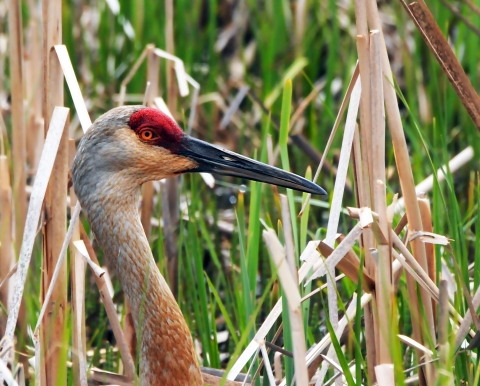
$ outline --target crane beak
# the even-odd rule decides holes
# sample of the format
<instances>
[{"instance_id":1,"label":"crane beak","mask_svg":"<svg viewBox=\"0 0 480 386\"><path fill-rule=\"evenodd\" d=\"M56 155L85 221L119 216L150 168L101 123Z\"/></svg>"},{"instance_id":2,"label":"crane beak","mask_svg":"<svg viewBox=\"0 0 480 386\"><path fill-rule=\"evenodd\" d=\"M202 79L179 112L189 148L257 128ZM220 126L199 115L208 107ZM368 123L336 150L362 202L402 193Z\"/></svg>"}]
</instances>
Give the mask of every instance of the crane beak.
<instances>
[{"instance_id":1,"label":"crane beak","mask_svg":"<svg viewBox=\"0 0 480 386\"><path fill-rule=\"evenodd\" d=\"M312 182L304 178L294 174L266 164L253 160L249 158L227 150L219 148L208 143L185 135L182 139L180 147L175 153L193 160L198 164L197 168L184 171L187 172L206 172L230 176L239 177L280 186L300 191L320 195L326 195L327 193L324 189Z\"/></svg>"}]
</instances>

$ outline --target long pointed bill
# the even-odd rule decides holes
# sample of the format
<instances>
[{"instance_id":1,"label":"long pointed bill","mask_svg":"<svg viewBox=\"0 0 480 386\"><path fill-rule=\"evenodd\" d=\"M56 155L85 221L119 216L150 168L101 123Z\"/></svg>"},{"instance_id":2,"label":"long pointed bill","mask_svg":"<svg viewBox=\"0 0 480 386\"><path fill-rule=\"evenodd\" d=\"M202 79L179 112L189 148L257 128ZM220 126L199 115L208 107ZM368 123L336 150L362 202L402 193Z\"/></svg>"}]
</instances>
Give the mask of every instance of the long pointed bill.
<instances>
[{"instance_id":1,"label":"long pointed bill","mask_svg":"<svg viewBox=\"0 0 480 386\"><path fill-rule=\"evenodd\" d=\"M198 163L198 167L187 171L190 172L206 172L219 174L229 176L240 177L252 180L263 182L288 188L304 192L321 195L327 194L323 188L304 178L289 172L284 171L280 169L251 159L233 152L219 148L208 143L185 135L181 142L181 147L176 152L176 154L192 159Z\"/></svg>"}]
</instances>

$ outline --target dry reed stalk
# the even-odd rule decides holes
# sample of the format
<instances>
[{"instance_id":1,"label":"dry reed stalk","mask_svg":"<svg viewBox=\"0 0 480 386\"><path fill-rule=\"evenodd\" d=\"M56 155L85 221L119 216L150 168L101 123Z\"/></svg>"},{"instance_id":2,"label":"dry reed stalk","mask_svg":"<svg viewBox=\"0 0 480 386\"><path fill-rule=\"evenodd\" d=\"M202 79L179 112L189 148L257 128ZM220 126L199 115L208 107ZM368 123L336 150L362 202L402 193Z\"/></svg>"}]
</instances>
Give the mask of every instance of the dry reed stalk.
<instances>
[{"instance_id":1,"label":"dry reed stalk","mask_svg":"<svg viewBox=\"0 0 480 386\"><path fill-rule=\"evenodd\" d=\"M368 39L368 32L367 13L366 0L354 0L355 10L355 19L357 30L357 39L359 35L363 36ZM367 48L368 46L368 40L367 42ZM368 84L370 83L366 83L365 86ZM363 77L363 72L362 75Z\"/></svg>"},{"instance_id":2,"label":"dry reed stalk","mask_svg":"<svg viewBox=\"0 0 480 386\"><path fill-rule=\"evenodd\" d=\"M50 121L50 126L42 153L36 178L35 179L30 199L25 228L18 264L18 271L15 277L5 335L6 344L8 345L12 343L23 294L28 269L35 239L42 206L55 159L68 116L69 109L61 107L56 107ZM37 379L45 382L45 375L43 371L39 371ZM40 358L36 356L36 360L40 361ZM36 350L36 354L39 354L39 350ZM39 365L36 369L40 369Z\"/></svg>"},{"instance_id":3,"label":"dry reed stalk","mask_svg":"<svg viewBox=\"0 0 480 386\"><path fill-rule=\"evenodd\" d=\"M9 293L11 293L13 281L6 278L15 265L14 246L13 233L14 235L13 222L13 213L12 190L10 182L10 177L9 173L8 160L5 155L0 155L0 244L0 279L2 284L0 288L0 301L8 311L9 307ZM0 336L5 335L6 321L6 315L0 318Z\"/></svg>"},{"instance_id":4,"label":"dry reed stalk","mask_svg":"<svg viewBox=\"0 0 480 386\"><path fill-rule=\"evenodd\" d=\"M62 247L58 257L56 265L53 271L50 283L48 288L44 297L44 301L38 318L36 327L33 334L34 338L37 339L38 337L38 331L45 315L47 308L49 308L51 303L50 301L54 293L56 284L61 278L62 271L66 261L66 255L68 246L71 240L76 226L78 222L79 216L81 209L80 205L78 203L75 206L66 236L62 243Z\"/></svg>"},{"instance_id":5,"label":"dry reed stalk","mask_svg":"<svg viewBox=\"0 0 480 386\"><path fill-rule=\"evenodd\" d=\"M65 237L66 217L67 212L66 207L68 175L68 125L65 126L52 173L52 177L45 197L44 212L47 220L43 231L44 235L42 267L42 302L51 282L63 242ZM57 285L52 295L49 311L44 321L43 329L45 345L44 349L47 383L64 382L57 375L59 371L66 364L60 363L61 350L65 348L63 342L67 303L67 286L68 282L67 275L67 266L65 261L61 269ZM63 89L63 80L61 76L60 81ZM56 72L53 77L57 78ZM49 95L53 96L54 92Z\"/></svg>"},{"instance_id":6,"label":"dry reed stalk","mask_svg":"<svg viewBox=\"0 0 480 386\"><path fill-rule=\"evenodd\" d=\"M349 216L353 219L363 220L367 218L369 219L371 215L374 220L378 221L379 217L377 213L373 211L368 207L357 208L351 207L346 207ZM366 213L368 217L364 217L365 215Z\"/></svg>"},{"instance_id":7,"label":"dry reed stalk","mask_svg":"<svg viewBox=\"0 0 480 386\"><path fill-rule=\"evenodd\" d=\"M430 357L433 356L433 351L422 345L411 338L407 336L398 333L398 337L400 341L409 346L413 348L417 349L421 351L425 354L428 354Z\"/></svg>"},{"instance_id":8,"label":"dry reed stalk","mask_svg":"<svg viewBox=\"0 0 480 386\"><path fill-rule=\"evenodd\" d=\"M9 36L9 48L11 92L12 132L13 181L13 187L15 214L15 224L16 229L15 236L16 251L20 250L26 217L27 200L25 191L26 181L26 163L27 159L26 146L26 132L24 123L23 92L24 88L23 79L22 63L23 59L23 42L22 25L21 0L9 0L8 30Z\"/></svg>"},{"instance_id":9,"label":"dry reed stalk","mask_svg":"<svg viewBox=\"0 0 480 386\"><path fill-rule=\"evenodd\" d=\"M274 262L288 302L289 308L289 313L291 328L291 333L293 345L293 349L295 373L295 377L297 385L307 385L309 381L307 367L305 362L306 348L301 307L301 299L298 287L298 283L290 270L286 257L285 250L278 239L276 233L271 229L263 231L263 236L269 250L271 257ZM287 214L289 215L288 203L287 205ZM285 206L282 206L282 210L285 210ZM264 360L268 359L268 355L266 359L264 356Z\"/></svg>"},{"instance_id":10,"label":"dry reed stalk","mask_svg":"<svg viewBox=\"0 0 480 386\"><path fill-rule=\"evenodd\" d=\"M370 63L371 141L371 178L372 208L379 214L378 230L374 228L377 241L377 247L378 257L376 275L376 301L378 316L378 325L380 329L376 331L377 344L376 349L376 359L379 364L391 364L389 327L392 320L392 306L391 302L392 290L391 257L388 238L388 227L386 205L385 142L385 126L383 105L384 101L382 85L382 71L381 66L379 32L374 30L370 35ZM387 240L382 239L379 234L387 235Z\"/></svg>"},{"instance_id":11,"label":"dry reed stalk","mask_svg":"<svg viewBox=\"0 0 480 386\"><path fill-rule=\"evenodd\" d=\"M331 247L333 246L338 227L345 185L352 148L354 134L355 132L357 115L360 101L361 89L361 85L357 78L354 83L350 97L350 102L346 120L344 134L342 144L340 157L334 190L326 236L324 242Z\"/></svg>"},{"instance_id":12,"label":"dry reed stalk","mask_svg":"<svg viewBox=\"0 0 480 386\"><path fill-rule=\"evenodd\" d=\"M74 242L80 240L80 229L77 223L74 228L70 245L70 265L71 287L72 330L72 351L73 377L75 385L87 386L87 371L86 350L87 344L86 340L85 321L85 263L80 253L74 247ZM75 140L69 139L69 163L70 169L76 152L75 145ZM70 190L70 213L74 212L77 200L73 187Z\"/></svg>"},{"instance_id":13,"label":"dry reed stalk","mask_svg":"<svg viewBox=\"0 0 480 386\"><path fill-rule=\"evenodd\" d=\"M372 174L371 145L372 136L371 131L371 115L370 108L371 104L370 69L370 62L369 39L365 0L355 0L355 6L357 33L357 48L362 88L362 94L360 104L360 126L361 147L359 143L357 151L359 160L355 164L355 170L359 169L357 173L357 184L359 203L360 207L372 207L371 200L371 189L370 182ZM364 315L368 374L373 383L375 381L376 347L378 332L373 313L372 304L370 303L365 306ZM375 277L376 273L376 265L372 258L371 253L374 247L374 236L371 228L364 230L361 241L361 244L365 259L365 270L370 276Z\"/></svg>"},{"instance_id":14,"label":"dry reed stalk","mask_svg":"<svg viewBox=\"0 0 480 386\"><path fill-rule=\"evenodd\" d=\"M113 285L108 282L109 276L107 272L96 263L92 261L86 248L85 243L81 240L77 240L73 242L73 246L77 249L76 250L89 266L96 277L100 278L106 274L105 279L107 281L107 285L109 289L109 293L113 296Z\"/></svg>"},{"instance_id":15,"label":"dry reed stalk","mask_svg":"<svg viewBox=\"0 0 480 386\"><path fill-rule=\"evenodd\" d=\"M68 175L68 127L62 135L52 172L52 176L45 196L44 209L46 221L43 230L42 278L41 299L43 303L49 288L65 237L66 221L66 206ZM41 367L45 372L45 378L41 384L49 385L66 383L65 363L61 363L61 354L64 349L63 337L65 326L67 299L67 266L65 260L59 273L58 282L53 290L48 312L43 320L40 342L41 356ZM52 46L61 43L62 35L62 5L60 0L42 2L43 22L43 31L44 95L43 106L44 110L45 134L47 135L50 122L49 121L55 106L63 106L63 76L57 56ZM61 373L65 378L59 379Z\"/></svg>"},{"instance_id":16,"label":"dry reed stalk","mask_svg":"<svg viewBox=\"0 0 480 386\"><path fill-rule=\"evenodd\" d=\"M357 48L359 60L360 77L362 86L362 94L360 104L360 116L361 156L362 162L359 167L363 164L361 178L357 181L362 183L362 187L363 193L360 197L360 207L372 207L371 200L371 188L370 183L372 176L372 167L373 163L371 158L372 140L372 120L370 108L371 104L370 67L369 34L357 35ZM374 277L376 269L375 264L370 255L370 249L374 247L373 232L370 230L364 233L363 241L365 250L365 265L368 272ZM356 1L356 12L361 14L363 13L357 10L358 6ZM364 27L356 27L359 30ZM357 24L359 17L357 15Z\"/></svg>"},{"instance_id":17,"label":"dry reed stalk","mask_svg":"<svg viewBox=\"0 0 480 386\"><path fill-rule=\"evenodd\" d=\"M273 374L267 351L265 347L265 342L261 342L260 346L260 350L262 354L263 361L265 368L270 384L276 384L275 378ZM299 358L302 360L303 362L303 358Z\"/></svg>"},{"instance_id":18,"label":"dry reed stalk","mask_svg":"<svg viewBox=\"0 0 480 386\"><path fill-rule=\"evenodd\" d=\"M327 275L331 275L334 271L337 264L345 257L361 235L363 231L363 226L359 221L356 225L332 252L326 260L321 259L314 265L314 269L318 272L319 276ZM322 243L331 248L325 240Z\"/></svg>"},{"instance_id":19,"label":"dry reed stalk","mask_svg":"<svg viewBox=\"0 0 480 386\"><path fill-rule=\"evenodd\" d=\"M275 384L277 384L281 382L283 378L283 373L282 364L282 360L281 362L282 355L280 352L276 352L274 355Z\"/></svg>"},{"instance_id":20,"label":"dry reed stalk","mask_svg":"<svg viewBox=\"0 0 480 386\"><path fill-rule=\"evenodd\" d=\"M102 301L113 332L119 348L125 370L126 376L130 382L135 379L135 367L134 362L130 353L129 346L123 334L119 319L117 315L115 306L113 302L107 287L104 275L101 276L93 275L93 277L99 290ZM80 235L86 249L89 258L97 265L99 264L98 260L88 237L82 225L80 223Z\"/></svg>"},{"instance_id":21,"label":"dry reed stalk","mask_svg":"<svg viewBox=\"0 0 480 386\"><path fill-rule=\"evenodd\" d=\"M41 10L36 5L34 0L29 0L29 23L26 30L24 65L26 97L29 114L26 118L28 130L27 143L27 155L31 173L35 174L43 147L44 137L43 109L42 104L43 96L41 90L43 90L43 67L38 65L42 60L42 35Z\"/></svg>"},{"instance_id":22,"label":"dry reed stalk","mask_svg":"<svg viewBox=\"0 0 480 386\"><path fill-rule=\"evenodd\" d=\"M423 1L415 2L407 5L403 0L402 3L419 30L426 43L436 58L445 74L446 74L454 89L472 119L478 130L480 130L480 98L476 92L469 79L455 55L427 6Z\"/></svg>"},{"instance_id":23,"label":"dry reed stalk","mask_svg":"<svg viewBox=\"0 0 480 386\"><path fill-rule=\"evenodd\" d=\"M358 124L356 124L353 141L352 156L354 176L355 196L356 202L358 207L363 207L362 203L365 201L366 194L365 190L365 185L363 179L364 174L363 169L362 155L361 151L360 134L359 128ZM360 101L360 107L361 105L361 99Z\"/></svg>"},{"instance_id":24,"label":"dry reed stalk","mask_svg":"<svg viewBox=\"0 0 480 386\"><path fill-rule=\"evenodd\" d=\"M386 364L381 364L375 367L375 372L378 385L387 386L395 386L394 369L393 364L389 364L385 363Z\"/></svg>"},{"instance_id":25,"label":"dry reed stalk","mask_svg":"<svg viewBox=\"0 0 480 386\"><path fill-rule=\"evenodd\" d=\"M159 97L155 97L157 98L154 98L154 107L156 108L165 114L170 118L175 121L174 117L173 116L170 112L163 98Z\"/></svg>"},{"instance_id":26,"label":"dry reed stalk","mask_svg":"<svg viewBox=\"0 0 480 386\"><path fill-rule=\"evenodd\" d=\"M357 35L357 47L362 87L362 95L360 107L361 138L362 140L362 158L366 167L363 178L367 181L371 181L372 175L372 168L373 162L369 149L372 149L372 118L370 109L371 105L370 54L370 36L366 33ZM366 203L361 205L370 207L370 196L371 187L367 184L369 188L366 197ZM372 262L367 262L367 269L375 269ZM357 12L358 5L355 10Z\"/></svg>"},{"instance_id":27,"label":"dry reed stalk","mask_svg":"<svg viewBox=\"0 0 480 386\"><path fill-rule=\"evenodd\" d=\"M54 48L60 65L72 98L82 129L84 133L89 129L92 123L85 104L74 70L65 45L55 45Z\"/></svg>"},{"instance_id":28,"label":"dry reed stalk","mask_svg":"<svg viewBox=\"0 0 480 386\"><path fill-rule=\"evenodd\" d=\"M65 46L57 45L48 52L50 64L49 65L50 71L54 71L56 75L64 73L67 84L69 88L84 132L91 126L91 121L89 116L74 72L67 52ZM75 336L74 346L78 347L79 373L80 383L84 383L86 379L86 373L85 354L86 342L84 325L83 302L80 289L79 291L74 291L74 298L78 296L81 298L72 300L76 304L75 314L73 319ZM71 282L80 282L79 286L84 287L81 283L85 280L81 273L80 264L84 262L79 263L77 260L74 265L78 266L78 270L72 272L73 277ZM65 192L65 197L63 202L66 202L66 180L65 183L65 190L61 185L58 189ZM72 216L71 222L78 220L75 216L76 211ZM46 382L45 376L42 367L42 379ZM63 78L61 78L61 89L63 94ZM51 9L46 12L55 12L56 11ZM65 270L64 262L61 271ZM53 279L49 284L53 286ZM57 89L59 84L54 84ZM74 200L70 200L72 205ZM53 31L54 34L59 31ZM56 90L57 94L60 90ZM70 151L71 155L74 152ZM60 252L60 259L62 255ZM59 71L61 66L61 72ZM63 279L63 274L61 280Z\"/></svg>"},{"instance_id":29,"label":"dry reed stalk","mask_svg":"<svg viewBox=\"0 0 480 386\"><path fill-rule=\"evenodd\" d=\"M336 264L336 268L347 276L351 280L357 285L360 271L360 261L358 257L351 248L343 257L340 257L340 261ZM370 293L374 290L375 286L374 279L370 277L368 273L364 270L363 274L362 283L362 288L365 292ZM326 264L330 264L328 260L334 250L326 244L324 242L320 242L319 249L322 255L327 258L326 260ZM337 240L342 243L344 239L345 241L345 236L341 235Z\"/></svg>"},{"instance_id":30,"label":"dry reed stalk","mask_svg":"<svg viewBox=\"0 0 480 386\"><path fill-rule=\"evenodd\" d=\"M72 310L74 314L72 319L74 335L73 347L77 350L74 354L74 361L77 362L77 373L79 384L86 384L86 342L84 320L84 301L83 297L84 287L84 276L85 268L83 260L79 254L75 252L72 262L72 288L75 287L72 291L72 301L73 305ZM67 51L64 45L56 45L49 53L55 63L55 71L59 70L58 65L60 66L71 94L81 124L84 132L91 126L91 121L89 116ZM75 196L72 188L70 204L76 208L80 206L75 204ZM74 149L74 143L70 145L70 163L73 159ZM72 222L78 219L74 214L78 212L72 212ZM79 235L78 227L75 231L74 241ZM62 90L63 88L63 78L62 80Z\"/></svg>"},{"instance_id":31,"label":"dry reed stalk","mask_svg":"<svg viewBox=\"0 0 480 386\"><path fill-rule=\"evenodd\" d=\"M383 90L388 124L392 139L396 163L408 218L408 228L410 232L418 231L422 231L422 222L415 191L414 181L405 137L395 90L393 84L393 79L384 39L379 15L376 2L373 0L367 0L367 15L369 24L371 28L379 31L380 43L380 53L382 62L383 80ZM422 298L424 301L425 311L430 330L425 332L431 335L425 340L435 342L435 334L433 328L433 314L430 301L426 301L426 295L422 291ZM426 259L425 248L422 242L417 240L411 243L415 258L426 268Z\"/></svg>"}]
</instances>

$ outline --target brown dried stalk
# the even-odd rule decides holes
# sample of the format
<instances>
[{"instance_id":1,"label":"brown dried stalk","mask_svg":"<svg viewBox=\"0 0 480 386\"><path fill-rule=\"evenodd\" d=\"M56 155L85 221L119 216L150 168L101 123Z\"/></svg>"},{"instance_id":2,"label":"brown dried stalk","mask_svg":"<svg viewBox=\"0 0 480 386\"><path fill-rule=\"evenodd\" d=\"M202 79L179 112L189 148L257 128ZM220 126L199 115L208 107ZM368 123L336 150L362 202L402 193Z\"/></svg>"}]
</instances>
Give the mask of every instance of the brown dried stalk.
<instances>
[{"instance_id":1,"label":"brown dried stalk","mask_svg":"<svg viewBox=\"0 0 480 386\"><path fill-rule=\"evenodd\" d=\"M388 226L386 208L385 139L385 123L383 115L383 105L384 101L382 85L382 69L380 49L380 32L372 31L370 35L370 81L371 103L372 161L371 187L373 208L379 215L379 226L380 232L388 236ZM392 287L391 258L388 238L382 241L382 237L377 237L378 263L376 273L376 295L378 315L381 330L377 332L377 362L381 364L391 363L388 328L392 317L392 307L391 303Z\"/></svg>"},{"instance_id":2,"label":"brown dried stalk","mask_svg":"<svg viewBox=\"0 0 480 386\"><path fill-rule=\"evenodd\" d=\"M22 70L23 48L21 5L21 1L17 0L11 0L9 3L9 35L10 41L9 46L10 50L9 54L10 64L12 125L13 165L13 178L16 224L16 249L20 250L23 232L25 224L27 203L25 190L26 180L26 133L24 124L23 99L23 74Z\"/></svg>"},{"instance_id":3,"label":"brown dried stalk","mask_svg":"<svg viewBox=\"0 0 480 386\"><path fill-rule=\"evenodd\" d=\"M404 133L397 99L395 90L393 86L393 77L388 57L384 38L381 32L381 24L376 2L373 0L368 0L368 17L369 25L373 28L380 31L381 51L383 78L383 89L385 101L385 108L388 120L388 124L393 142L395 158L401 186L403 195L405 199L405 206L407 214L409 220L408 225L410 231L414 231L422 230L422 222L417 200L416 195L415 188L408 150ZM424 266L426 266L426 257L424 245L418 239L411 243L415 258ZM428 309L430 302L424 301L426 309L427 320L433 320L432 309ZM435 340L434 331L430 330L428 334L432 335L427 340ZM419 341L420 337L415 336L415 340ZM433 323L429 323L429 327L433 328Z\"/></svg>"},{"instance_id":4,"label":"brown dried stalk","mask_svg":"<svg viewBox=\"0 0 480 386\"><path fill-rule=\"evenodd\" d=\"M426 5L423 1L415 2L407 5L405 1L401 0L403 5L421 33L426 43L436 58L454 88L462 103L471 117L478 130L480 130L480 98L476 92L461 65L447 42L433 16ZM480 34L480 30L476 33Z\"/></svg>"},{"instance_id":5,"label":"brown dried stalk","mask_svg":"<svg viewBox=\"0 0 480 386\"><path fill-rule=\"evenodd\" d=\"M42 282L42 303L49 288L66 233L66 206L68 174L68 125L61 139L47 192L45 198L44 209L47 220L43 229ZM59 374L67 374L63 371L58 371L66 364L61 362L62 355L61 351L64 347L63 341L67 304L67 268L66 261L64 261L55 287L51 297L50 307L43 320L40 337L42 354L41 355L41 367L45 372L45 384L66 384L66 379L58 379ZM43 53L44 73L44 106L45 134L47 133L54 106L63 106L63 91L64 83L62 70L53 46L62 42L62 2L57 0L42 3L44 35Z\"/></svg>"},{"instance_id":6,"label":"brown dried stalk","mask_svg":"<svg viewBox=\"0 0 480 386\"><path fill-rule=\"evenodd\" d=\"M370 96L371 92L370 87L370 66L369 37L367 21L367 8L365 0L355 0L355 9L357 32L357 47L359 62L360 75L362 87L362 94L360 104L360 138L357 139L359 143L355 146L355 157L359 159L355 163L357 196L359 201L359 206L371 208L371 200L370 177L372 175L371 144L371 131ZM372 304L370 303L365 306L365 325L367 360L368 374L373 383L375 381L376 349L377 334L378 329L373 316ZM371 253L374 247L374 238L371 228L365 228L361 238L361 244L365 258L365 270L371 277L375 277L376 273L376 265L372 258Z\"/></svg>"},{"instance_id":7,"label":"brown dried stalk","mask_svg":"<svg viewBox=\"0 0 480 386\"><path fill-rule=\"evenodd\" d=\"M43 230L42 279L42 303L49 288L66 233L66 219L67 211L66 205L67 193L65 188L68 182L68 117L60 143L48 188L46 193L44 207L46 222ZM66 261L64 261L58 278L58 282L51 296L50 307L43 321L42 332L43 344L41 345L44 349L43 353L45 361L44 365L47 384L54 382L64 382L58 379L60 367L66 365L61 360L61 351L65 326L67 303L67 268ZM50 88L46 98L47 110L47 116L49 116L55 105L63 105L63 78L55 52L49 51L46 57L49 62L50 71L47 80Z\"/></svg>"},{"instance_id":8,"label":"brown dried stalk","mask_svg":"<svg viewBox=\"0 0 480 386\"><path fill-rule=\"evenodd\" d=\"M2 287L0 287L0 301L8 310L9 304L8 300L9 290L8 281L3 282L15 264L14 249L12 235L13 220L12 191L10 183L10 177L7 157L4 155L0 155L0 206L1 210L0 221L0 279L2 282ZM6 320L5 316L0 319L0 336L5 335Z\"/></svg>"},{"instance_id":9,"label":"brown dried stalk","mask_svg":"<svg viewBox=\"0 0 480 386\"><path fill-rule=\"evenodd\" d=\"M13 341L14 334L23 294L28 268L31 258L34 242L37 234L37 230L42 206L59 144L64 131L66 121L70 110L62 107L56 107L51 119L51 123L44 147L39 165L39 171L34 183L30 200L29 205L18 265L18 271L15 277L14 288L12 292L11 300L5 335L7 345ZM40 371L37 375L37 379L45 379L45 374Z\"/></svg>"}]
</instances>

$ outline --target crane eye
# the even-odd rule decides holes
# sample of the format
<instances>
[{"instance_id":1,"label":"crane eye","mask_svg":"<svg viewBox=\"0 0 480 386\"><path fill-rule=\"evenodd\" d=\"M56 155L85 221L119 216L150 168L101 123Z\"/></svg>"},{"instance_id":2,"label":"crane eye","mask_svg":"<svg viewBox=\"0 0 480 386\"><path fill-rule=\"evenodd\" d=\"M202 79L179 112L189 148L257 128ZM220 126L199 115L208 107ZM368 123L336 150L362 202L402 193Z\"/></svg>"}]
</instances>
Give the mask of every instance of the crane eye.
<instances>
[{"instance_id":1,"label":"crane eye","mask_svg":"<svg viewBox=\"0 0 480 386\"><path fill-rule=\"evenodd\" d=\"M149 141L157 137L157 135L150 129L145 129L140 132L140 137L142 140Z\"/></svg>"}]
</instances>

